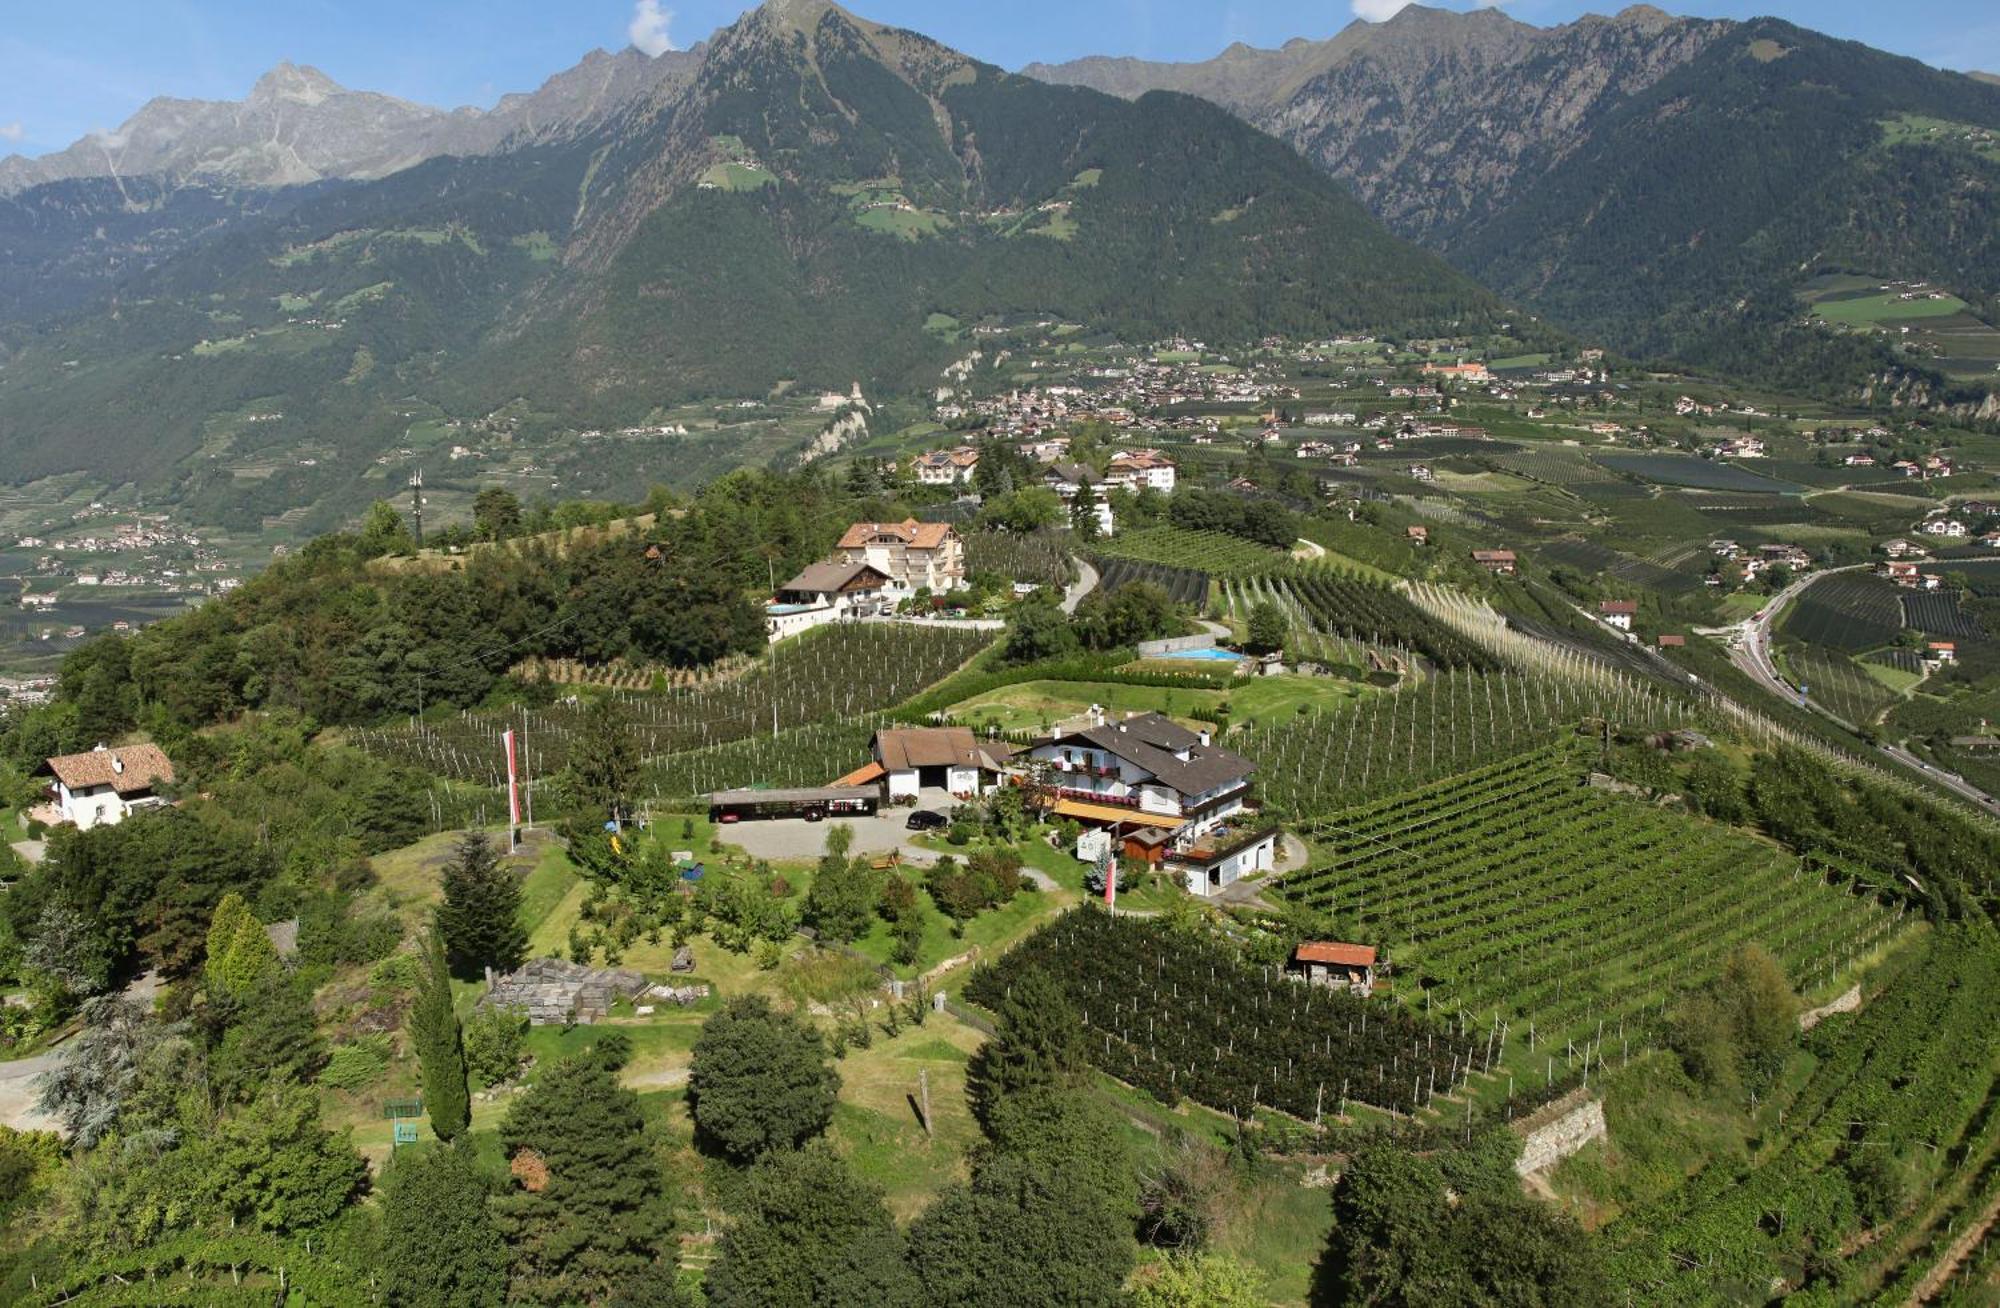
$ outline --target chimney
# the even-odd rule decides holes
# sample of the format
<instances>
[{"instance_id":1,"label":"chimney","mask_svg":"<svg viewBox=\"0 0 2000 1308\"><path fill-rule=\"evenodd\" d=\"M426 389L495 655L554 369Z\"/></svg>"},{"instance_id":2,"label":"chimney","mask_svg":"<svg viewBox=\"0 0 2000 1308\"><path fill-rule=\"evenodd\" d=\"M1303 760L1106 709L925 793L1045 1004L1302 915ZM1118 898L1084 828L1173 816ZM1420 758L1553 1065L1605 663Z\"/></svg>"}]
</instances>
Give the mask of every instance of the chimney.
<instances>
[{"instance_id":1,"label":"chimney","mask_svg":"<svg viewBox=\"0 0 2000 1308\"><path fill-rule=\"evenodd\" d=\"M114 774L121 774L124 770L124 766L122 761L115 752L111 752L110 757L111 767Z\"/></svg>"},{"instance_id":2,"label":"chimney","mask_svg":"<svg viewBox=\"0 0 2000 1308\"><path fill-rule=\"evenodd\" d=\"M1211 736L1209 730L1203 729L1197 732L1197 738L1200 746L1207 747L1211 744Z\"/></svg>"}]
</instances>

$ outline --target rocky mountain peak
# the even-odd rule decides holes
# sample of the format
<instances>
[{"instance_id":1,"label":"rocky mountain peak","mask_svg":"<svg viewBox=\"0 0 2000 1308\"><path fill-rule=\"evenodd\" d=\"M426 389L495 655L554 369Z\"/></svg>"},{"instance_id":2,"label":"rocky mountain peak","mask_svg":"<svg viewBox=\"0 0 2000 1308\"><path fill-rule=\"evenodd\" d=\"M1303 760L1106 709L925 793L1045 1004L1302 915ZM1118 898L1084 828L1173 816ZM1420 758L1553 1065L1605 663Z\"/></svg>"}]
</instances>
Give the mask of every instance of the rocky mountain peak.
<instances>
[{"instance_id":1,"label":"rocky mountain peak","mask_svg":"<svg viewBox=\"0 0 2000 1308\"><path fill-rule=\"evenodd\" d=\"M344 87L316 68L282 61L255 82L247 101L253 107L284 103L308 106L316 106L345 91Z\"/></svg>"}]
</instances>

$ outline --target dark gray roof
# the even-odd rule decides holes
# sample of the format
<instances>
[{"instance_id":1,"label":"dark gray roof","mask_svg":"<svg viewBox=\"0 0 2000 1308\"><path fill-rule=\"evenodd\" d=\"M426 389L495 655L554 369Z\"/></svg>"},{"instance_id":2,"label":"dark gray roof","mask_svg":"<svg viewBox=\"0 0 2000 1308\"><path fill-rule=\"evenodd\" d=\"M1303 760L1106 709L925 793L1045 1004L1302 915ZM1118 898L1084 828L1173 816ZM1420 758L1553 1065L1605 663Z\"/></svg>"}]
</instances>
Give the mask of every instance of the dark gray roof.
<instances>
[{"instance_id":1,"label":"dark gray roof","mask_svg":"<svg viewBox=\"0 0 2000 1308\"><path fill-rule=\"evenodd\" d=\"M1146 713L1054 739L1056 745L1080 740L1135 764L1183 794L1195 795L1252 775L1256 766L1247 758L1214 744L1203 745L1199 736L1159 713ZM1177 756L1184 750L1190 756L1184 760Z\"/></svg>"},{"instance_id":2,"label":"dark gray roof","mask_svg":"<svg viewBox=\"0 0 2000 1308\"><path fill-rule=\"evenodd\" d=\"M783 789L739 789L714 792L707 797L711 806L825 802L854 799L880 798L880 787L870 785Z\"/></svg>"},{"instance_id":3,"label":"dark gray roof","mask_svg":"<svg viewBox=\"0 0 2000 1308\"><path fill-rule=\"evenodd\" d=\"M873 573L880 578L882 574L867 563L841 560L812 563L780 588L786 592L837 593L861 573Z\"/></svg>"},{"instance_id":4,"label":"dark gray roof","mask_svg":"<svg viewBox=\"0 0 2000 1308\"><path fill-rule=\"evenodd\" d=\"M1069 484L1076 485L1087 483L1094 485L1101 484L1103 480L1102 476L1086 465L1076 463L1058 462L1050 466L1051 475Z\"/></svg>"}]
</instances>

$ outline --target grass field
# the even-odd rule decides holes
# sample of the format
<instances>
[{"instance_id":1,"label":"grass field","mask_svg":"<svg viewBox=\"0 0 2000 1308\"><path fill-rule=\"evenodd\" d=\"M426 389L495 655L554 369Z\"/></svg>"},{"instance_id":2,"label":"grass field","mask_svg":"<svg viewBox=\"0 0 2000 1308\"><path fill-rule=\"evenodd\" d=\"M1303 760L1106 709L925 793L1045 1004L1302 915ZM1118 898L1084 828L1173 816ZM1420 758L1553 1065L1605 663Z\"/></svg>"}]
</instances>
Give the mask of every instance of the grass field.
<instances>
[{"instance_id":1,"label":"grass field","mask_svg":"<svg viewBox=\"0 0 2000 1308\"><path fill-rule=\"evenodd\" d=\"M1906 298L1904 293L1891 292L1850 298L1826 298L1814 303L1814 314L1830 321L1852 326L1947 316L1964 311L1967 307L1963 301L1948 294L1936 292L1936 299L1922 293Z\"/></svg>"},{"instance_id":2,"label":"grass field","mask_svg":"<svg viewBox=\"0 0 2000 1308\"><path fill-rule=\"evenodd\" d=\"M1059 721L1082 716L1092 703L1115 713L1158 711L1194 727L1200 722L1186 713L1193 708L1213 713L1228 695L1228 691L1121 685L1113 683L1034 681L1001 688L959 703L948 710L958 720L980 729L991 727L1003 731L1046 730Z\"/></svg>"}]
</instances>

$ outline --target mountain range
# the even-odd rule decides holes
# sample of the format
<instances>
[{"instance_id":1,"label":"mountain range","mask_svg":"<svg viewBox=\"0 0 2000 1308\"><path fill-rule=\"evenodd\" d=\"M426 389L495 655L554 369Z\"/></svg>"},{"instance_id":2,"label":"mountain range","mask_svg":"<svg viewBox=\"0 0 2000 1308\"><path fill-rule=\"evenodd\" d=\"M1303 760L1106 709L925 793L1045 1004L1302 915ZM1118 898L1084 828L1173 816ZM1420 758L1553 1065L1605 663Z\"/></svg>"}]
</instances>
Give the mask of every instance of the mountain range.
<instances>
[{"instance_id":1,"label":"mountain range","mask_svg":"<svg viewBox=\"0 0 2000 1308\"><path fill-rule=\"evenodd\" d=\"M2000 154L1989 134L2000 125L2000 89L1991 78L1950 73L1768 18L1742 22L1673 17L1647 5L1540 29L1491 8L1460 14L1411 4L1383 24L1356 23L1332 39L1261 51L1237 45L1211 61L1182 65L1099 58L1024 68L1028 76L1129 96L1166 88L1206 97L1286 141L1353 188L1392 229L1439 252L1495 290L1626 350L1785 380L1839 382L1851 395L1861 373L1890 366L1884 356L1799 328L1795 289L1812 271L1942 280L1992 317L2000 281ZM1987 147L1895 128L1912 122L1986 132Z\"/></svg>"},{"instance_id":2,"label":"mountain range","mask_svg":"<svg viewBox=\"0 0 2000 1308\"><path fill-rule=\"evenodd\" d=\"M22 289L0 336L0 467L17 483L77 468L108 470L199 503L269 512L346 493L420 413L474 421L504 408L545 433L635 423L680 400L852 384L907 394L927 388L974 347L938 325L1036 315L1148 340L1180 331L1233 341L1264 333L1483 331L1518 315L1445 261L1394 236L1337 182L1288 147L1204 100L1165 92L1128 100L1008 74L916 34L867 21L823 0L770 0L661 73L602 82L623 96L574 96L533 130L523 101L493 149L437 155L371 178L394 156L380 104L356 103L300 70L269 80L262 98L338 114L347 147L298 153L317 178L276 188L201 173L219 158L247 158L216 135L179 149L184 176L76 178L37 186L0 202L0 279ZM247 483L229 475L249 463L281 470ZM358 177L330 177L336 152ZM310 469L287 453L314 447Z\"/></svg>"},{"instance_id":3,"label":"mountain range","mask_svg":"<svg viewBox=\"0 0 2000 1308\"><path fill-rule=\"evenodd\" d=\"M770 0L690 52L603 54L489 110L438 110L339 86L311 68L280 65L240 104L155 100L115 132L39 160L0 160L0 474L17 483L72 469L119 475L201 503L241 498L261 511L338 496L423 413L470 421L505 409L544 433L639 421L677 401L851 383L914 394L968 350L946 325L1032 314L1142 338L1184 331L1230 342L1274 333L1570 332L1625 351L1853 398L1864 393L1993 408L1977 387L1929 375L1872 340L1808 327L1796 291L1821 272L1935 279L1991 317L2000 280L2000 87L1772 21L1681 19L1644 6L1540 29L1489 8L1461 14L1410 5L1390 21L1188 65L1097 58L1010 74L912 32L871 22L823 0ZM316 458L247 488L222 467L308 446Z\"/></svg>"}]
</instances>

